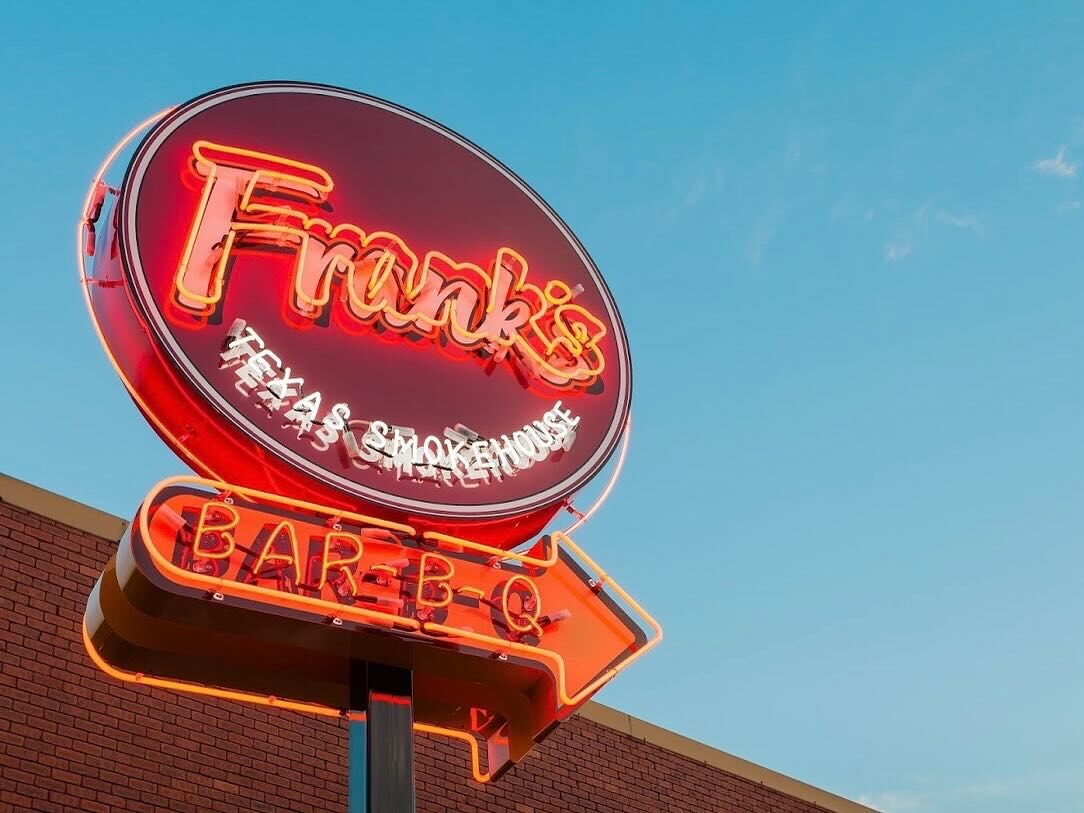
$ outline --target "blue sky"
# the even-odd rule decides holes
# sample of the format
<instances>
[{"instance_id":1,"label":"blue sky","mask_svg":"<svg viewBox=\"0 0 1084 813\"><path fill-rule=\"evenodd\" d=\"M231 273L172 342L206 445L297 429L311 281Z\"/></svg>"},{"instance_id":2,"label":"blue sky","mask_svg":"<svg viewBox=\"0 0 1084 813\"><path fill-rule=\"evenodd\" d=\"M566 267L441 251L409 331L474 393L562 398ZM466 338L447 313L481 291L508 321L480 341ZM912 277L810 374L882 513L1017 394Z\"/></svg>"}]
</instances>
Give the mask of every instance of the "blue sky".
<instances>
[{"instance_id":1,"label":"blue sky","mask_svg":"<svg viewBox=\"0 0 1084 813\"><path fill-rule=\"evenodd\" d=\"M533 4L293 4L114 3L75 9L38 1L5 11L0 161L10 194L0 255L5 302L21 304L0 322L0 365L8 419L0 425L0 470L118 514L131 514L149 485L181 468L128 401L92 332L76 282L70 235L87 180L116 138L145 115L219 85L257 79L306 79L361 89L419 110L477 141L527 179L578 232L612 285L633 342L635 431L629 465L613 499L579 539L667 626L665 646L603 690L602 702L891 813L1075 813L1084 808L1084 592L1084 379L1083 97L1080 5L990 3L681 5ZM667 297L649 295L646 281L670 279ZM691 305L700 316L692 323L674 318Z\"/></svg>"}]
</instances>

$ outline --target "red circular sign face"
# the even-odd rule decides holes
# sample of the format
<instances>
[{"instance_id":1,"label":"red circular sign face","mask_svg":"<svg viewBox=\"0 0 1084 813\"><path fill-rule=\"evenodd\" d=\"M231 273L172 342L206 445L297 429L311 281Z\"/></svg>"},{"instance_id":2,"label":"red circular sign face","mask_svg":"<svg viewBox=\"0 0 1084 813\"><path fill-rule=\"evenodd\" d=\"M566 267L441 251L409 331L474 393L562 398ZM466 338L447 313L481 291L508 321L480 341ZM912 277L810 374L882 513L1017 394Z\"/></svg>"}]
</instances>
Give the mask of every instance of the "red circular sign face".
<instances>
[{"instance_id":1,"label":"red circular sign face","mask_svg":"<svg viewBox=\"0 0 1084 813\"><path fill-rule=\"evenodd\" d=\"M591 258L562 221L522 180L472 143L418 114L368 96L336 88L297 84L259 84L219 90L179 107L157 124L141 144L128 169L115 222L122 281L166 371L154 377L132 360L125 376L144 410L156 394L155 422L165 438L219 478L273 491L287 484L311 484L310 494L413 518L444 519L444 525L548 515L603 467L626 424L631 386L627 340L614 302ZM99 304L94 305L100 323L116 310ZM176 410L169 406L168 387L177 387Z\"/></svg>"}]
</instances>

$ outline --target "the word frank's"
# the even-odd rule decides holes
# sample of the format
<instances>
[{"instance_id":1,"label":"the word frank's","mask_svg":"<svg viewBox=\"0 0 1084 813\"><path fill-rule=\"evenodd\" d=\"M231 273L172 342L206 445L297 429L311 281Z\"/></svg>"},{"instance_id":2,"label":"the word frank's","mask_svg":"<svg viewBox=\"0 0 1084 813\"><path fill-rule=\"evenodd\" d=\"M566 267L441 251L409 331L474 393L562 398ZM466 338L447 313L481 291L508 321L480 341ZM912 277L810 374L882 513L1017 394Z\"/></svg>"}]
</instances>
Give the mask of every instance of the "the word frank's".
<instances>
[{"instance_id":1,"label":"the word frank's","mask_svg":"<svg viewBox=\"0 0 1084 813\"><path fill-rule=\"evenodd\" d=\"M334 224L318 216L334 185L329 174L321 168L282 157L198 140L192 147L194 170L205 182L175 278L174 296L177 306L198 316L213 313L224 296L230 259L240 248L290 251L294 262L288 303L300 317L317 321L333 306L333 281L340 281L341 314L349 320L454 343L466 351L517 364L536 379L558 388L589 387L603 371L606 363L599 343L608 331L600 319L573 300L579 291L554 278L539 286L529 282L527 260L511 248L501 247L487 270L470 262L461 262L433 249L420 258L399 236L387 231L367 231L351 223Z\"/></svg>"}]
</instances>

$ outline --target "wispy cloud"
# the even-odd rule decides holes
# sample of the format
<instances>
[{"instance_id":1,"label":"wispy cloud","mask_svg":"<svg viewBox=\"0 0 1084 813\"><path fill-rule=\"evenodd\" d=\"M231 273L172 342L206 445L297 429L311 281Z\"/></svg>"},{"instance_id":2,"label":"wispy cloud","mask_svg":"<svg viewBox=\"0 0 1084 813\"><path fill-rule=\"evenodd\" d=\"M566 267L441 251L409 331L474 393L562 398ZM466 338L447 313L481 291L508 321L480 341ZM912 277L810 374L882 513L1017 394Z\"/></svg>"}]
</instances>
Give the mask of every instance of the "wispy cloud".
<instances>
[{"instance_id":1,"label":"wispy cloud","mask_svg":"<svg viewBox=\"0 0 1084 813\"><path fill-rule=\"evenodd\" d=\"M929 227L930 215L934 207L934 202L931 200L926 200L915 212L913 218L915 225L923 232L928 231Z\"/></svg>"},{"instance_id":2,"label":"wispy cloud","mask_svg":"<svg viewBox=\"0 0 1084 813\"><path fill-rule=\"evenodd\" d=\"M978 237L983 237L987 228L986 223L977 214L964 212L955 212L935 205L935 200L926 200L909 215L895 218L891 233L892 237L884 244L884 258L886 262L898 263L907 259L919 246L927 241L933 228L940 225L971 232ZM883 208L890 210L896 207L886 202Z\"/></svg>"},{"instance_id":3,"label":"wispy cloud","mask_svg":"<svg viewBox=\"0 0 1084 813\"><path fill-rule=\"evenodd\" d=\"M900 239L888 242L885 246L885 259L889 262L900 262L907 258L912 252L912 242L908 239Z\"/></svg>"},{"instance_id":4,"label":"wispy cloud","mask_svg":"<svg viewBox=\"0 0 1084 813\"><path fill-rule=\"evenodd\" d=\"M686 207L691 207L696 205L703 199L708 187L707 176L703 174L695 178L685 191L682 201L682 205Z\"/></svg>"},{"instance_id":5,"label":"wispy cloud","mask_svg":"<svg viewBox=\"0 0 1084 813\"><path fill-rule=\"evenodd\" d=\"M933 210L934 204L932 200L927 200L918 207L909 218L894 228L895 236L886 243L884 249L884 258L887 262L896 263L904 261L912 254L916 241L929 231L930 215Z\"/></svg>"},{"instance_id":6,"label":"wispy cloud","mask_svg":"<svg viewBox=\"0 0 1084 813\"><path fill-rule=\"evenodd\" d=\"M845 198L836 202L829 211L829 217L834 222L846 222L867 224L873 221L875 214L875 209L867 206L863 207L850 204Z\"/></svg>"},{"instance_id":7,"label":"wispy cloud","mask_svg":"<svg viewBox=\"0 0 1084 813\"><path fill-rule=\"evenodd\" d=\"M855 801L882 813L906 813L950 809L959 805L961 800L970 800L1008 797L1013 789L1007 782L982 782L937 790L890 790L860 795Z\"/></svg>"},{"instance_id":8,"label":"wispy cloud","mask_svg":"<svg viewBox=\"0 0 1084 813\"><path fill-rule=\"evenodd\" d=\"M940 222L954 227L973 231L976 235L981 237L984 233L985 227L978 217L972 214L958 214L942 209L936 213L936 219Z\"/></svg>"},{"instance_id":9,"label":"wispy cloud","mask_svg":"<svg viewBox=\"0 0 1084 813\"><path fill-rule=\"evenodd\" d=\"M1076 177L1080 162L1067 161L1066 154L1066 146L1062 144L1054 157L1039 159L1033 165L1033 169L1042 174L1065 179Z\"/></svg>"},{"instance_id":10,"label":"wispy cloud","mask_svg":"<svg viewBox=\"0 0 1084 813\"><path fill-rule=\"evenodd\" d=\"M1067 200L1058 205L1056 209L1058 214L1066 214L1080 209L1082 203L1078 200Z\"/></svg>"},{"instance_id":11,"label":"wispy cloud","mask_svg":"<svg viewBox=\"0 0 1084 813\"><path fill-rule=\"evenodd\" d=\"M883 813L905 813L909 811L920 810L929 797L928 793L911 791L886 791L878 793L864 794L858 797L858 803L874 809Z\"/></svg>"},{"instance_id":12,"label":"wispy cloud","mask_svg":"<svg viewBox=\"0 0 1084 813\"><path fill-rule=\"evenodd\" d=\"M725 175L719 166L706 166L690 177L675 180L674 185L676 193L676 198L665 212L667 219L675 219L684 212L698 207L708 196L721 190L725 184Z\"/></svg>"},{"instance_id":13,"label":"wispy cloud","mask_svg":"<svg viewBox=\"0 0 1084 813\"><path fill-rule=\"evenodd\" d=\"M764 252L774 237L783 218L784 212L783 207L776 207L761 217L755 222L752 233L746 246L746 259L755 266L760 264Z\"/></svg>"}]
</instances>

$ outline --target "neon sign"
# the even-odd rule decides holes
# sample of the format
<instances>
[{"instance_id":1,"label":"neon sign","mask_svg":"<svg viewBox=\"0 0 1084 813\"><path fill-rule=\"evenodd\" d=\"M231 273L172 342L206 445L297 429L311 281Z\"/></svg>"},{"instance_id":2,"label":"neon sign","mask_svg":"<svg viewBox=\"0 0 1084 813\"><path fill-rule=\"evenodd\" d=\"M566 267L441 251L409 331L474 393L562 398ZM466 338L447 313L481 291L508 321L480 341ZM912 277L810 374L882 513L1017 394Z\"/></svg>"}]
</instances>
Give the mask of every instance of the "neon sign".
<instances>
[{"instance_id":1,"label":"neon sign","mask_svg":"<svg viewBox=\"0 0 1084 813\"><path fill-rule=\"evenodd\" d=\"M442 648L445 656L432 666L415 657L419 679L445 700L429 702L419 721L448 728L469 696L480 710L503 721L497 727L513 762L551 722L562 719L662 638L658 624L566 535L545 536L525 552L518 553L349 512L197 478L179 477L162 482L147 496L114 560L92 594L87 613L87 644L95 657L122 674L154 674L177 689L237 695L229 676L256 656L290 664L309 662L312 668L264 673L250 680L240 698L324 714L345 710L344 688L328 675L346 640L388 634ZM524 680L514 692L507 687L510 664L518 664ZM436 691L453 661L456 690ZM209 615L217 617L214 635L200 633ZM254 636L263 644L242 644L238 637ZM463 679L474 687L464 696Z\"/></svg>"},{"instance_id":2,"label":"neon sign","mask_svg":"<svg viewBox=\"0 0 1084 813\"><path fill-rule=\"evenodd\" d=\"M280 83L224 89L178 107L155 123L134 154L119 191L101 185L92 196L85 219L91 266L84 276L88 301L105 346L136 403L175 451L204 476L305 498L508 548L532 538L611 457L626 432L632 379L626 338L614 301L588 254L550 208L514 174L465 139L409 111L350 91ZM296 120L320 121L321 127L297 129Z\"/></svg>"},{"instance_id":3,"label":"neon sign","mask_svg":"<svg viewBox=\"0 0 1084 813\"><path fill-rule=\"evenodd\" d=\"M363 94L318 85L268 83L217 90L144 122L111 153L91 186L77 238L81 280L97 334L136 405L168 445L203 477L173 477L152 489L88 600L82 635L92 661L116 679L350 720L368 714L368 744L381 743L385 769L366 773L397 779L396 799L414 798L408 770L410 728L457 738L471 748L473 773L482 782L501 775L596 691L662 640L660 625L569 537L609 495L627 451L632 376L628 345L615 302L593 262L565 224L520 178L466 139L417 114ZM580 513L570 501L620 447L618 463L594 505ZM106 172L125 146L146 129L119 186L106 185ZM563 507L576 517L564 533L544 531Z\"/></svg>"}]
</instances>

